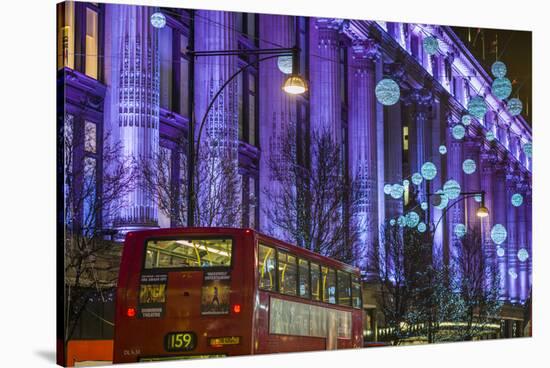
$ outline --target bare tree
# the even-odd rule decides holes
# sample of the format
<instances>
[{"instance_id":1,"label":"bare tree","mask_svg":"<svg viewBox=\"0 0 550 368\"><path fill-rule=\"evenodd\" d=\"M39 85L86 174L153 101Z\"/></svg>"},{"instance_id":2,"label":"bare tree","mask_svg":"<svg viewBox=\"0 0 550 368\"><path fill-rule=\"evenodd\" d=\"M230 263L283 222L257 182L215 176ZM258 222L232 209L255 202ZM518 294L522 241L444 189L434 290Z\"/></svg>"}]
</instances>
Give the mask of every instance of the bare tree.
<instances>
[{"instance_id":1,"label":"bare tree","mask_svg":"<svg viewBox=\"0 0 550 368\"><path fill-rule=\"evenodd\" d=\"M194 223L198 226L215 226L236 227L240 226L241 203L240 198L240 180L236 155L232 155L228 150L218 146L215 140L205 138L200 148L194 175L195 193L195 204ZM186 226L188 213L187 168L186 156L187 152L187 138L182 134L176 140L171 142L171 149L161 149L150 158L143 158L140 164L142 179L142 184L151 196L156 199L159 210L170 216L172 227ZM179 168L174 171L173 162L179 162ZM178 160L174 160L174 155L179 155ZM180 172L179 176L175 177L174 172Z\"/></svg>"},{"instance_id":2,"label":"bare tree","mask_svg":"<svg viewBox=\"0 0 550 368\"><path fill-rule=\"evenodd\" d=\"M283 231L289 241L316 252L349 263L355 263L353 245L357 242L360 224L357 211L360 195L357 183L345 175L344 171L341 148L327 131L312 133L309 148L309 165L298 153L297 145L299 144L295 129L289 129L288 134L280 142L279 152L270 156L268 164L271 174L272 187L262 189L270 205L263 208L271 224Z\"/></svg>"},{"instance_id":3,"label":"bare tree","mask_svg":"<svg viewBox=\"0 0 550 368\"><path fill-rule=\"evenodd\" d=\"M133 187L133 168L132 159L123 156L121 144L111 144L109 134L105 134L100 143L95 141L95 126L75 126L71 119L67 118L62 132L59 136L64 150L64 205L63 212L65 228L65 255L64 259L65 283L65 343L71 338L90 300L94 298L105 299L105 292L110 292L116 285L120 253L120 247L110 240L115 232L110 226L121 208L125 206L124 197ZM87 155L90 150L96 155Z\"/></svg>"}]
</instances>

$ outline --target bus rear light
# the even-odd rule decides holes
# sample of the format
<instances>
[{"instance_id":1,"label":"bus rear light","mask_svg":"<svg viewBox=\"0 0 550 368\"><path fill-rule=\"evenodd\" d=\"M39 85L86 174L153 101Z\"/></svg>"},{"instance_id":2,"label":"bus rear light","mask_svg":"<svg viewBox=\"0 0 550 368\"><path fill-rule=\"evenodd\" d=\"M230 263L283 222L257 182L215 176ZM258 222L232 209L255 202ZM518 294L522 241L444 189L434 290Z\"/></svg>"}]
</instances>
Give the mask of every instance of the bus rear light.
<instances>
[{"instance_id":1,"label":"bus rear light","mask_svg":"<svg viewBox=\"0 0 550 368\"><path fill-rule=\"evenodd\" d=\"M239 304L234 304L232 309L235 314L237 314L241 312L241 305Z\"/></svg>"},{"instance_id":2,"label":"bus rear light","mask_svg":"<svg viewBox=\"0 0 550 368\"><path fill-rule=\"evenodd\" d=\"M136 312L135 308L128 308L126 313L128 317L133 318L134 316L135 318Z\"/></svg>"}]
</instances>

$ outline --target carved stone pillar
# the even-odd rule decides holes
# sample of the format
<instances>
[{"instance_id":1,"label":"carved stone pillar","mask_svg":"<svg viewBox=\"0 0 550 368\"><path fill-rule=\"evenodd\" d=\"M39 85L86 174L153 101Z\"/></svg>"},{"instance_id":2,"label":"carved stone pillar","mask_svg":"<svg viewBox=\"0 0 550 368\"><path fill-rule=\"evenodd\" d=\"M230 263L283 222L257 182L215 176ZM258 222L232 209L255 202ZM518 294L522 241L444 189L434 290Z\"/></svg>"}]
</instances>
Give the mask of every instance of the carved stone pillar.
<instances>
[{"instance_id":1,"label":"carved stone pillar","mask_svg":"<svg viewBox=\"0 0 550 368\"><path fill-rule=\"evenodd\" d=\"M378 241L378 204L377 181L377 141L375 85L375 62L379 56L378 46L372 39L354 41L352 47L353 51L349 82L350 88L348 131L349 141L349 160L350 176L356 179L359 186L362 199L359 204L360 238L356 248L363 254L358 254L358 266L363 270L368 270L367 264L369 257Z\"/></svg>"},{"instance_id":2,"label":"carved stone pillar","mask_svg":"<svg viewBox=\"0 0 550 368\"><path fill-rule=\"evenodd\" d=\"M291 240L288 234L271 222L267 213L270 208L269 197L266 193L276 197L280 194L280 184L272 172L270 162L280 162L284 142L289 138L289 129L296 129L295 98L283 92L281 88L287 76L278 69L277 58L264 61L259 64L260 93L259 104L259 112L261 128L259 132L261 149L259 177L260 183L260 202L262 206L260 221L262 231L281 239ZM292 47L294 43L292 39L293 29L292 18L287 16L273 15L261 15L260 16L260 33L261 37L260 48L272 48L276 44L286 47Z\"/></svg>"},{"instance_id":3,"label":"carved stone pillar","mask_svg":"<svg viewBox=\"0 0 550 368\"><path fill-rule=\"evenodd\" d=\"M312 132L321 133L321 132L328 133L334 138L335 142L341 142L342 135L341 122L340 70L339 65L339 32L342 24L342 20L329 18L311 18L312 26L314 30L311 34L311 47L315 55L310 58L310 100L311 126Z\"/></svg>"},{"instance_id":4,"label":"carved stone pillar","mask_svg":"<svg viewBox=\"0 0 550 368\"><path fill-rule=\"evenodd\" d=\"M111 36L106 47L106 52L118 56L106 62L106 83L111 87L109 94L111 108L106 110L113 140L122 145L122 151L126 159L134 159L141 163L156 156L159 148L159 60L157 31L150 26L150 17L153 8L140 6L114 5L108 8L107 23ZM135 188L126 194L112 224L123 233L130 230L158 226L158 211L154 196L140 185L136 176L134 180Z\"/></svg>"},{"instance_id":5,"label":"carved stone pillar","mask_svg":"<svg viewBox=\"0 0 550 368\"><path fill-rule=\"evenodd\" d=\"M523 178L518 181L516 192L522 196L523 202L517 208L517 221L516 225L517 231L517 249L516 256L518 264L518 285L519 302L524 303L527 299L530 291L529 278L529 268L531 257L528 241L528 228L530 225L528 222L528 208L527 199L529 188L528 181ZM527 257L525 259L525 251Z\"/></svg>"},{"instance_id":6,"label":"carved stone pillar","mask_svg":"<svg viewBox=\"0 0 550 368\"><path fill-rule=\"evenodd\" d=\"M506 193L506 179L507 163L500 160L493 164L495 169L495 173L493 187L494 198L493 207L493 222L492 227L499 224L506 228L507 224L507 203L508 201ZM498 245L493 244L497 250L497 261L500 280L500 297L505 300L508 298L507 286L508 282L507 261L508 253L508 237L502 244ZM501 248L505 251L502 256L498 254L498 249Z\"/></svg>"}]
</instances>

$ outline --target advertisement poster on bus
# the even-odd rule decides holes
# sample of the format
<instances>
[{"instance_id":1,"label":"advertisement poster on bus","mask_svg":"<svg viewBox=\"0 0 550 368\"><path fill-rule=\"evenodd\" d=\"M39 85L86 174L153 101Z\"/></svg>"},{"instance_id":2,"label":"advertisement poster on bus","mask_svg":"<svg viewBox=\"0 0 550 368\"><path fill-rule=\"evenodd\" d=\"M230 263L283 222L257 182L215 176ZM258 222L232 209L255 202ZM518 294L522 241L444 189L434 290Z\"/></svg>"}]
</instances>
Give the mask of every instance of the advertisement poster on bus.
<instances>
[{"instance_id":1,"label":"advertisement poster on bus","mask_svg":"<svg viewBox=\"0 0 550 368\"><path fill-rule=\"evenodd\" d=\"M144 318L159 318L163 316L164 312L164 305L166 301L166 294L167 274L145 274L141 276L141 282L139 294L139 317Z\"/></svg>"},{"instance_id":2,"label":"advertisement poster on bus","mask_svg":"<svg viewBox=\"0 0 550 368\"><path fill-rule=\"evenodd\" d=\"M229 314L229 297L231 288L230 286L231 276L229 272L225 271L220 271L218 272L205 272L204 277L204 282L202 287L201 308L201 314L206 315Z\"/></svg>"}]
</instances>

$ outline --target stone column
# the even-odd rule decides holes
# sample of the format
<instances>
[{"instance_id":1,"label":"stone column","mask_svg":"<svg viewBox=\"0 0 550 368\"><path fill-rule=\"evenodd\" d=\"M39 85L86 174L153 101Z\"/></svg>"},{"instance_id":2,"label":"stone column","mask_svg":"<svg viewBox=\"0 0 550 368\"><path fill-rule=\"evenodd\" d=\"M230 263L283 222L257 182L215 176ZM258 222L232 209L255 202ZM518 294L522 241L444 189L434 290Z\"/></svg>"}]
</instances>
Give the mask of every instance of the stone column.
<instances>
[{"instance_id":1,"label":"stone column","mask_svg":"<svg viewBox=\"0 0 550 368\"><path fill-rule=\"evenodd\" d=\"M519 210L511 203L511 199L514 194L517 193L518 173L514 167L508 169L506 176L506 204L505 202L507 213L507 241L508 245L506 254L507 256L507 266L508 278L507 289L510 302L515 303L519 302L519 284L518 253L519 217Z\"/></svg>"},{"instance_id":2,"label":"stone column","mask_svg":"<svg viewBox=\"0 0 550 368\"><path fill-rule=\"evenodd\" d=\"M464 153L464 161L460 166L463 171L464 183L462 190L465 192L476 192L481 190L480 157L480 149L482 144L482 140L478 138L480 136L472 129L468 129L468 133L465 138ZM481 228L481 219L476 215L477 211L481 204L480 201L480 197L469 197L464 200L466 211L466 223L467 231L473 231L477 233L482 237ZM464 172L462 165L468 159L473 161L476 165L474 173L469 174Z\"/></svg>"},{"instance_id":3,"label":"stone column","mask_svg":"<svg viewBox=\"0 0 550 368\"><path fill-rule=\"evenodd\" d=\"M238 78L225 87L215 101L207 116L204 127L200 136L199 155L196 159L196 163L199 180L209 182L211 186L223 186L230 182L236 186L235 193L230 194L241 200L241 182L238 173L238 136L239 122L238 97L240 93ZM196 125L195 130L195 141L199 140L200 124L205 115L207 107L222 86L238 69L237 56L209 56L197 58L194 70L195 116ZM226 50L237 49L236 22L236 12L198 10L195 19L195 47L196 51L215 50ZM241 215L233 213L236 207L241 207L233 201L215 214L205 215L218 205L218 198L213 198L212 194L202 189L201 185L197 185L197 206L202 217L196 225L200 225L206 222L214 226L235 226L229 222L229 217L234 218L240 224ZM239 178L236 183L230 176Z\"/></svg>"},{"instance_id":4,"label":"stone column","mask_svg":"<svg viewBox=\"0 0 550 368\"><path fill-rule=\"evenodd\" d=\"M529 268L531 257L528 241L528 228L531 224L528 224L528 208L527 199L529 187L528 182L524 177L522 180L518 181L517 192L522 195L523 201L521 205L517 209L517 221L516 225L517 231L517 237L518 251L516 254L518 265L518 286L519 302L524 304L529 295L530 288L529 281ZM527 252L528 259L520 259L520 252Z\"/></svg>"},{"instance_id":5,"label":"stone column","mask_svg":"<svg viewBox=\"0 0 550 368\"><path fill-rule=\"evenodd\" d=\"M113 135L109 138L116 144L121 144L123 154L126 159L135 159L140 164L156 155L159 148L159 69L158 36L156 29L150 25L150 16L155 8L142 6L120 5L111 5L107 13L106 20L107 33L111 36L107 39L106 54L113 55L106 64L105 82L110 88L106 101L110 100L105 113L110 126L106 131ZM154 196L138 183L138 176L135 176L135 188L126 195L114 220L114 226L120 230L122 234L127 231L158 226L158 212ZM107 167L109 171L109 163L105 163Z\"/></svg>"},{"instance_id":6,"label":"stone column","mask_svg":"<svg viewBox=\"0 0 550 368\"><path fill-rule=\"evenodd\" d=\"M490 151L489 147L482 145L480 153L480 165L479 172L481 176L480 189L485 192L485 205L489 212L489 216L481 219L481 228L483 243L483 247L485 270L487 277L486 282L487 288L491 288L494 278L498 273L497 266L497 258L496 247L491 238L491 229L494 222L496 213L494 204L495 192L494 194L495 161L495 157Z\"/></svg>"},{"instance_id":7,"label":"stone column","mask_svg":"<svg viewBox=\"0 0 550 368\"><path fill-rule=\"evenodd\" d=\"M379 56L378 45L371 39L353 41L352 49L352 59L349 82L350 87L348 131L349 141L349 162L350 176L356 180L359 186L362 198L359 204L360 238L356 248L362 254L357 254L358 266L363 270L368 270L367 264L369 257L378 241L378 204L377 181L377 139L375 85L375 62ZM367 273L367 277L372 276Z\"/></svg>"},{"instance_id":8,"label":"stone column","mask_svg":"<svg viewBox=\"0 0 550 368\"><path fill-rule=\"evenodd\" d=\"M310 43L313 54L310 59L310 117L312 133L329 133L331 137L334 137L335 142L342 142L341 114L339 44L339 33L342 22L340 19L324 18L313 18L312 16L310 29L312 30Z\"/></svg>"},{"instance_id":9,"label":"stone column","mask_svg":"<svg viewBox=\"0 0 550 368\"><path fill-rule=\"evenodd\" d=\"M455 199L449 199L448 207L453 206L446 212L447 221L449 260L450 265L455 268L455 271L458 278L461 278L461 272L459 264L461 257L461 239L455 235L455 226L458 224L464 224L465 216L465 210L464 201L459 197ZM462 167L463 157L463 140L455 139L452 134L452 130L459 120L455 115L449 121L449 126L447 132L448 151L447 154L447 176L442 186L449 180L454 180L460 184L462 193L464 186Z\"/></svg>"},{"instance_id":10,"label":"stone column","mask_svg":"<svg viewBox=\"0 0 550 368\"><path fill-rule=\"evenodd\" d=\"M495 173L493 187L494 198L493 207L493 227L498 223L506 228L507 224L507 210L506 205L507 201L506 190L506 176L507 164L500 159L493 164L495 168ZM508 283L507 260L508 254L508 238L501 244L496 246L497 252L499 247L504 249L504 255L497 257L498 270L500 279L500 297L504 300L508 299L507 285Z\"/></svg>"},{"instance_id":11,"label":"stone column","mask_svg":"<svg viewBox=\"0 0 550 368\"><path fill-rule=\"evenodd\" d=\"M525 197L525 224L523 225L526 229L526 237L527 249L529 254L528 265L528 293L530 293L532 288L532 225L532 189L531 178L530 173L527 181L527 185Z\"/></svg>"},{"instance_id":12,"label":"stone column","mask_svg":"<svg viewBox=\"0 0 550 368\"><path fill-rule=\"evenodd\" d=\"M270 162L280 162L281 152L284 144L291 133L291 129L296 131L295 101L296 97L284 93L281 88L287 76L278 67L278 58L263 61L259 65L259 78L260 82L259 91L259 105L260 128L259 133L261 151L259 176L260 184L260 201L261 205L260 218L261 230L265 233L270 234L280 239L290 240L290 234L286 234L283 230L271 222L267 212L270 208L269 198L280 194L280 185L271 170ZM272 48L274 43L283 47L290 47L294 46L293 33L293 18L288 16L266 15L261 14L260 19L260 48ZM269 197L266 192L270 193Z\"/></svg>"}]
</instances>

